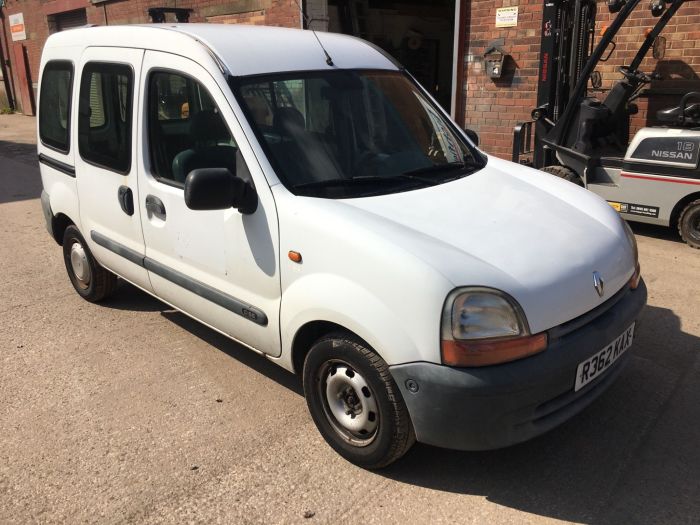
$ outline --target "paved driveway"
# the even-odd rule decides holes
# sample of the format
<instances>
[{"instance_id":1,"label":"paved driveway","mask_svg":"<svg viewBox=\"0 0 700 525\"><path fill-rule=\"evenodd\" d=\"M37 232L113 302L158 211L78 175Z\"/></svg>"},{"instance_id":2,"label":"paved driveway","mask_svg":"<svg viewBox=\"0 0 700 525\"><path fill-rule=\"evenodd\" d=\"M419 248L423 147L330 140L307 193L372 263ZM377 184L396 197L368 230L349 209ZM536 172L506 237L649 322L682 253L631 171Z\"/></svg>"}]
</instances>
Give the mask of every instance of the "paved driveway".
<instances>
[{"instance_id":1,"label":"paved driveway","mask_svg":"<svg viewBox=\"0 0 700 525\"><path fill-rule=\"evenodd\" d=\"M566 521L592 523L698 523L700 505L700 253L682 245L672 231L637 226L643 272L649 288L649 303L639 325L631 364L607 393L576 418L536 440L503 450L484 453L461 453L418 445L400 462L380 472L367 472L348 464L323 443L308 414L297 378L126 284L112 299L99 306L86 303L74 293L64 272L60 249L45 233L39 200L40 184L34 158L31 118L0 116L0 443L0 523L61 522L188 522L513 523Z\"/></svg>"}]
</instances>

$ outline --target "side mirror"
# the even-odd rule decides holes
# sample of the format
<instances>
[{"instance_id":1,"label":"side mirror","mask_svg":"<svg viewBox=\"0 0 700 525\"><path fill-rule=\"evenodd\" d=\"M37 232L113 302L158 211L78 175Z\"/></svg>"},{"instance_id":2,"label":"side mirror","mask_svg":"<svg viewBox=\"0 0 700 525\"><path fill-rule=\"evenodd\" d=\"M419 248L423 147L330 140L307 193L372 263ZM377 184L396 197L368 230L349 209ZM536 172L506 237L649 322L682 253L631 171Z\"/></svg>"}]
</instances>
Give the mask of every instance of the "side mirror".
<instances>
[{"instance_id":1,"label":"side mirror","mask_svg":"<svg viewBox=\"0 0 700 525\"><path fill-rule=\"evenodd\" d=\"M608 50L607 54L603 57L601 57L599 61L602 62L607 62L616 48L616 42L611 40L606 49L607 50Z\"/></svg>"},{"instance_id":2,"label":"side mirror","mask_svg":"<svg viewBox=\"0 0 700 525\"><path fill-rule=\"evenodd\" d=\"M596 70L591 73L590 79L591 83L591 84L594 89L600 89L602 85L602 76L600 72Z\"/></svg>"},{"instance_id":3,"label":"side mirror","mask_svg":"<svg viewBox=\"0 0 700 525\"><path fill-rule=\"evenodd\" d=\"M476 131L473 130L469 128L465 128L464 130L467 136L474 145L478 147L479 143L479 136Z\"/></svg>"},{"instance_id":4,"label":"side mirror","mask_svg":"<svg viewBox=\"0 0 700 525\"><path fill-rule=\"evenodd\" d=\"M666 42L666 38L662 36L658 36L654 41L652 50L653 58L659 60L665 58Z\"/></svg>"},{"instance_id":5,"label":"side mirror","mask_svg":"<svg viewBox=\"0 0 700 525\"><path fill-rule=\"evenodd\" d=\"M235 207L243 214L251 214L256 211L258 204L258 196L252 185L235 176L227 168L204 168L192 170L186 177L184 191L185 202L188 208L195 210L220 210Z\"/></svg>"}]
</instances>

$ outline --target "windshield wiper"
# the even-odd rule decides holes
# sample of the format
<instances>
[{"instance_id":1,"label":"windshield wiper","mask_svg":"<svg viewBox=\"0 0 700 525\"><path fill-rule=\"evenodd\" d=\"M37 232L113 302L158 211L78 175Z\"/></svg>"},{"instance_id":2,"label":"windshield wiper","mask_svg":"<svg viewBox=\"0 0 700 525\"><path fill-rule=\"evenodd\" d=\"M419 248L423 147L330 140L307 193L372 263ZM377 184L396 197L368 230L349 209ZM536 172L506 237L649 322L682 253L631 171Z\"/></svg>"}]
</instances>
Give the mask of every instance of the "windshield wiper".
<instances>
[{"instance_id":1,"label":"windshield wiper","mask_svg":"<svg viewBox=\"0 0 700 525\"><path fill-rule=\"evenodd\" d=\"M441 164L436 164L431 166L419 168L405 172L403 175L414 176L412 175L444 172L449 172L457 170L469 169L472 170L481 168L483 166L477 162L473 161L466 162L462 161L455 161Z\"/></svg>"},{"instance_id":2,"label":"windshield wiper","mask_svg":"<svg viewBox=\"0 0 700 525\"><path fill-rule=\"evenodd\" d=\"M411 173L407 173L389 176L360 176L347 179L330 179L318 181L312 181L295 185L293 189L319 188L323 188L343 186L351 186L361 184L384 183L395 183L399 181L416 181L428 185L437 185L439 181L429 178L425 178L416 176Z\"/></svg>"}]
</instances>

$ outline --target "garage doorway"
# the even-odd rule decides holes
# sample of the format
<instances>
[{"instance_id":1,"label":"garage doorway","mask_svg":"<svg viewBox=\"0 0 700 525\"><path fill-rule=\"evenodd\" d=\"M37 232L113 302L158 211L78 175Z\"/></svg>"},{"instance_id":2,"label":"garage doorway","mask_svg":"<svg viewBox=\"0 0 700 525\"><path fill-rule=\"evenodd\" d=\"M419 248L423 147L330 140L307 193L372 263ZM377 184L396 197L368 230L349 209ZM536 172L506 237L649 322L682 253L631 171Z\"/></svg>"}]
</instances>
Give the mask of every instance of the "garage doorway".
<instances>
[{"instance_id":1,"label":"garage doorway","mask_svg":"<svg viewBox=\"0 0 700 525\"><path fill-rule=\"evenodd\" d=\"M304 5L311 29L334 32L357 36L375 44L397 59L436 99L450 113L454 99L453 91L455 35L455 0L399 0L307 0Z\"/></svg>"}]
</instances>

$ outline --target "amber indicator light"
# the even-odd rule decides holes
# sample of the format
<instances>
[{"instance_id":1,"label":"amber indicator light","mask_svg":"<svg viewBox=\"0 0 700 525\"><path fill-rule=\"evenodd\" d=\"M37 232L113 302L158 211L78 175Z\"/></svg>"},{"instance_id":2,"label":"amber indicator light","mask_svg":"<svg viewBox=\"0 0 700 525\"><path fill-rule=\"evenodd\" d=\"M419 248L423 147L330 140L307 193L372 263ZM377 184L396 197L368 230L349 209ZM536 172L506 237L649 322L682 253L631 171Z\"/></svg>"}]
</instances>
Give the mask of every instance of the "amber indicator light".
<instances>
[{"instance_id":1,"label":"amber indicator light","mask_svg":"<svg viewBox=\"0 0 700 525\"><path fill-rule=\"evenodd\" d=\"M292 261L296 263L301 263L302 261L302 256L299 252L293 251L289 251L288 254L288 258Z\"/></svg>"},{"instance_id":2,"label":"amber indicator light","mask_svg":"<svg viewBox=\"0 0 700 525\"><path fill-rule=\"evenodd\" d=\"M443 364L460 367L477 367L503 363L523 358L540 352L546 349L548 340L546 331L535 335L502 340L464 341L443 340L441 347Z\"/></svg>"}]
</instances>

